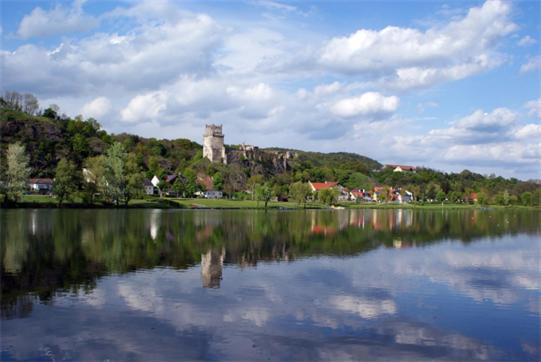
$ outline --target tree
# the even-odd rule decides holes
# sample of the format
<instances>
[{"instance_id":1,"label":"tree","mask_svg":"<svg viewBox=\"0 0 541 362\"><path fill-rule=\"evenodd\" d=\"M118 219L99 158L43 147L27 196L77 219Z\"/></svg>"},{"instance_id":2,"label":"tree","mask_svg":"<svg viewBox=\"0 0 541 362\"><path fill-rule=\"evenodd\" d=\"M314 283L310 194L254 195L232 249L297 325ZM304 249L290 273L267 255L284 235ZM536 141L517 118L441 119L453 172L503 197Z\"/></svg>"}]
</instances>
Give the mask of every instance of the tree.
<instances>
[{"instance_id":1,"label":"tree","mask_svg":"<svg viewBox=\"0 0 541 362\"><path fill-rule=\"evenodd\" d=\"M59 207L60 207L65 199L71 199L73 195L77 192L79 184L80 178L78 176L78 172L75 165L71 162L63 158L58 163L56 170L54 184L53 189L53 193L57 198Z\"/></svg>"},{"instance_id":2,"label":"tree","mask_svg":"<svg viewBox=\"0 0 541 362\"><path fill-rule=\"evenodd\" d=\"M265 182L265 184L256 186L256 197L257 201L263 201L264 203L264 208L267 209L268 202L269 202L272 197L272 190L269 184Z\"/></svg>"},{"instance_id":3,"label":"tree","mask_svg":"<svg viewBox=\"0 0 541 362\"><path fill-rule=\"evenodd\" d=\"M223 176L221 172L220 173L219 171L215 173L213 177L213 185L215 190L223 190L224 182Z\"/></svg>"},{"instance_id":4,"label":"tree","mask_svg":"<svg viewBox=\"0 0 541 362\"><path fill-rule=\"evenodd\" d=\"M443 202L445 200L446 196L445 192L444 192L441 190L436 193L436 201L439 202Z\"/></svg>"},{"instance_id":5,"label":"tree","mask_svg":"<svg viewBox=\"0 0 541 362\"><path fill-rule=\"evenodd\" d=\"M125 166L126 172L126 188L124 194L124 204L127 206L130 200L131 199L143 196L144 190L144 175L137 161L136 155L132 153L127 155L126 160Z\"/></svg>"},{"instance_id":6,"label":"tree","mask_svg":"<svg viewBox=\"0 0 541 362\"><path fill-rule=\"evenodd\" d=\"M325 188L327 189L320 190L318 193L318 199L322 202L327 205L332 205L336 203L338 198L339 192L336 188Z\"/></svg>"},{"instance_id":7,"label":"tree","mask_svg":"<svg viewBox=\"0 0 541 362\"><path fill-rule=\"evenodd\" d=\"M22 110L23 98L21 94L17 92L13 91L6 91L3 97L3 99L7 108L10 109L18 111Z\"/></svg>"},{"instance_id":8,"label":"tree","mask_svg":"<svg viewBox=\"0 0 541 362\"><path fill-rule=\"evenodd\" d=\"M6 190L5 201L11 201L15 202L19 201L27 187L27 181L30 174L30 169L28 166L29 158L25 151L25 147L19 143L15 143L8 146L7 155Z\"/></svg>"},{"instance_id":9,"label":"tree","mask_svg":"<svg viewBox=\"0 0 541 362\"><path fill-rule=\"evenodd\" d=\"M116 205L118 205L124 201L126 195L127 177L125 168L127 154L122 144L116 141L107 151L104 161L104 167L105 195L109 201Z\"/></svg>"},{"instance_id":10,"label":"tree","mask_svg":"<svg viewBox=\"0 0 541 362\"><path fill-rule=\"evenodd\" d=\"M248 186L251 193L251 199L254 200L255 198L256 186L259 184L263 183L263 176L261 175L253 175L248 179L247 183L247 187Z\"/></svg>"},{"instance_id":11,"label":"tree","mask_svg":"<svg viewBox=\"0 0 541 362\"><path fill-rule=\"evenodd\" d=\"M23 99L23 111L31 115L35 115L39 108L39 103L35 96L27 93L28 94L24 94Z\"/></svg>"},{"instance_id":12,"label":"tree","mask_svg":"<svg viewBox=\"0 0 541 362\"><path fill-rule=\"evenodd\" d=\"M482 205L487 205L488 203L488 197L486 193L484 192L478 192L477 195L477 199L479 204Z\"/></svg>"},{"instance_id":13,"label":"tree","mask_svg":"<svg viewBox=\"0 0 541 362\"><path fill-rule=\"evenodd\" d=\"M349 177L346 183L345 182L345 186L351 189L356 189L356 188L368 190L372 188L373 187L373 183L368 176L365 175L359 172L353 172Z\"/></svg>"},{"instance_id":14,"label":"tree","mask_svg":"<svg viewBox=\"0 0 541 362\"><path fill-rule=\"evenodd\" d=\"M296 201L298 205L303 204L304 208L306 206L306 202L308 198L311 194L311 190L308 184L307 184L300 181L294 183L290 186L290 190L289 190L291 198Z\"/></svg>"},{"instance_id":15,"label":"tree","mask_svg":"<svg viewBox=\"0 0 541 362\"><path fill-rule=\"evenodd\" d=\"M94 201L94 196L98 193L104 191L105 185L104 175L105 173L105 156L101 155L99 156L87 158L84 162L82 189L83 193L83 199L85 203L92 204Z\"/></svg>"},{"instance_id":16,"label":"tree","mask_svg":"<svg viewBox=\"0 0 541 362\"><path fill-rule=\"evenodd\" d=\"M533 199L532 194L531 192L525 192L520 195L520 200L523 205L527 206L531 206L533 203L532 204Z\"/></svg>"}]
</instances>

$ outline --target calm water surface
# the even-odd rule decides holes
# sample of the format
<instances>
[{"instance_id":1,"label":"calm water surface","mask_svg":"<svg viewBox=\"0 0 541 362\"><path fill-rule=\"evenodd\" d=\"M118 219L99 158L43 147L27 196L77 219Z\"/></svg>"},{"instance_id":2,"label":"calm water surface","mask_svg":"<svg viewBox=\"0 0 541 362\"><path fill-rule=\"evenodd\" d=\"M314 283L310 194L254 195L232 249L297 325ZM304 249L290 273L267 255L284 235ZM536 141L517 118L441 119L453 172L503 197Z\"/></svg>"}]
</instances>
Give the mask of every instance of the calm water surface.
<instances>
[{"instance_id":1,"label":"calm water surface","mask_svg":"<svg viewBox=\"0 0 541 362\"><path fill-rule=\"evenodd\" d=\"M1 360L336 360L540 360L541 328L540 213L535 211L423 211L399 210L274 211L65 210L2 210L0 215L1 255Z\"/></svg>"}]
</instances>

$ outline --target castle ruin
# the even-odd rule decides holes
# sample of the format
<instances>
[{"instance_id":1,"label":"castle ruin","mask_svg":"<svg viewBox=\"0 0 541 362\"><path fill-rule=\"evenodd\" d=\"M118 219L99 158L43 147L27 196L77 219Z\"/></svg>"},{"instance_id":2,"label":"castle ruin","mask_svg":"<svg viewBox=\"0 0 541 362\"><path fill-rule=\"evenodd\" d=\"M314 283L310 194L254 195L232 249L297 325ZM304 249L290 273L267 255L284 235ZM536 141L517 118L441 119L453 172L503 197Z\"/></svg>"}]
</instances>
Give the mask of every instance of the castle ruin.
<instances>
[{"instance_id":1,"label":"castle ruin","mask_svg":"<svg viewBox=\"0 0 541 362\"><path fill-rule=\"evenodd\" d=\"M222 125L218 125L210 124L211 125L206 125L203 137L203 156L209 160L214 163L220 163L227 164L226 150L224 144L224 136L222 132Z\"/></svg>"}]
</instances>

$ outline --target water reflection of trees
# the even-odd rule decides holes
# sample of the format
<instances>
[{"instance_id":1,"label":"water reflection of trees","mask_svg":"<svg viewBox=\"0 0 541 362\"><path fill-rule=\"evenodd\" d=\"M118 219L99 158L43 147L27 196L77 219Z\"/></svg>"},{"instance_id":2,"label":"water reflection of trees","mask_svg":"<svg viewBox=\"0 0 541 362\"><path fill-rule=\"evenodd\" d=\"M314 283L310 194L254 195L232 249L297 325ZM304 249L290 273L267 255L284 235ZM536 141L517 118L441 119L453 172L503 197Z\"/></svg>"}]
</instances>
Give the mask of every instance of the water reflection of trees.
<instances>
[{"instance_id":1,"label":"water reflection of trees","mask_svg":"<svg viewBox=\"0 0 541 362\"><path fill-rule=\"evenodd\" d=\"M10 210L1 214L1 248L2 316L23 315L31 311L31 298L35 297L44 302L49 302L57 291L91 290L99 277L109 273L122 273L144 268L164 266L182 269L202 263L202 284L206 287L219 287L223 264L236 264L243 267L256 265L257 261L289 261L297 258L318 255L346 256L361 253L379 247L408 247L424 245L448 239L457 239L467 243L482 237L497 237L505 234L526 233L540 233L539 212L495 210L491 211L473 210L453 211L373 210L263 212L255 211L197 211L131 210L91 210L74 212L70 210Z\"/></svg>"}]
</instances>

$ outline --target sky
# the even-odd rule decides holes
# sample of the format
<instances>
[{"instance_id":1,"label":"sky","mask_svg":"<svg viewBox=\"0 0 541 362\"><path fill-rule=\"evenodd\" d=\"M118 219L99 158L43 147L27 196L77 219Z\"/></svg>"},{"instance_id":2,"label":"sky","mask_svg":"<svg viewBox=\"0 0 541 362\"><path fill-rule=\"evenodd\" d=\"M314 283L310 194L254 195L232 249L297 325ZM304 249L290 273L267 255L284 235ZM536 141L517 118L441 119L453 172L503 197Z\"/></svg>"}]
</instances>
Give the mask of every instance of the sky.
<instances>
[{"instance_id":1,"label":"sky","mask_svg":"<svg viewBox=\"0 0 541 362\"><path fill-rule=\"evenodd\" d=\"M541 179L541 3L537 1L332 1L178 1L168 0L114 1L1 1L1 89L36 94L43 108L56 103L65 115L96 118L106 131L167 139L188 138L201 143L205 123L223 124L226 144L250 144L262 147L282 147L325 152L355 152L385 163L424 166L448 172L466 170L522 179Z\"/></svg>"}]
</instances>

